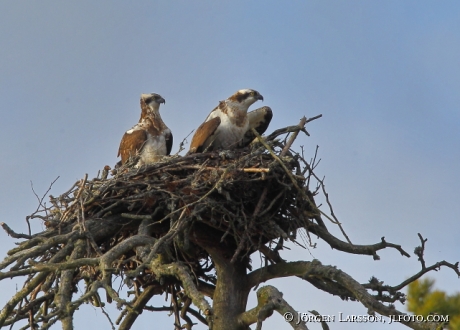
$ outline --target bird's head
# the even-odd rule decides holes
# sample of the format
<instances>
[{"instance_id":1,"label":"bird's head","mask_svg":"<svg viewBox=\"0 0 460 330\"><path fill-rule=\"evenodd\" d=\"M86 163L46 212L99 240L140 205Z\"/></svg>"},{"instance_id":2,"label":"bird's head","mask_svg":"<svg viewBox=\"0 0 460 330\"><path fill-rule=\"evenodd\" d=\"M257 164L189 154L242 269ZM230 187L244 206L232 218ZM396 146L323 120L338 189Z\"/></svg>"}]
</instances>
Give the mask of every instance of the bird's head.
<instances>
[{"instance_id":1,"label":"bird's head","mask_svg":"<svg viewBox=\"0 0 460 330\"><path fill-rule=\"evenodd\" d=\"M144 109L144 106L148 112L153 111L158 111L161 103L165 103L165 99L160 95L155 93L152 93L148 94L141 94L141 108Z\"/></svg>"},{"instance_id":2,"label":"bird's head","mask_svg":"<svg viewBox=\"0 0 460 330\"><path fill-rule=\"evenodd\" d=\"M260 100L264 101L263 100L263 96L258 92L254 90L250 89L241 89L234 94L230 97L228 99L230 102L235 103L239 103L242 107L247 109L251 105L257 101Z\"/></svg>"}]
</instances>

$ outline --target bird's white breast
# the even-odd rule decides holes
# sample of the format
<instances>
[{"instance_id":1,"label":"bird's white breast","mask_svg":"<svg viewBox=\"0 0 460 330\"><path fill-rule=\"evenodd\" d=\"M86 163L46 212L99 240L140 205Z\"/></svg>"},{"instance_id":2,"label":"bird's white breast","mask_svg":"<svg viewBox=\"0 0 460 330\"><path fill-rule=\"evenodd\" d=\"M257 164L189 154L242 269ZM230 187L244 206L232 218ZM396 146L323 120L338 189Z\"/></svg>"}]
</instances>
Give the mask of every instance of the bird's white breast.
<instances>
[{"instance_id":1,"label":"bird's white breast","mask_svg":"<svg viewBox=\"0 0 460 330\"><path fill-rule=\"evenodd\" d=\"M231 119L228 115L220 115L221 122L214 135L213 147L220 149L220 148L227 149L237 147L240 142L243 138L245 134L248 129L249 125L247 118L246 117L241 126L237 126Z\"/></svg>"},{"instance_id":2,"label":"bird's white breast","mask_svg":"<svg viewBox=\"0 0 460 330\"><path fill-rule=\"evenodd\" d=\"M158 136L154 136L148 133L147 134L148 136L144 146L140 153L140 158L137 167L147 164L153 163L158 161L167 154L166 138L165 137L170 131L167 129Z\"/></svg>"}]
</instances>

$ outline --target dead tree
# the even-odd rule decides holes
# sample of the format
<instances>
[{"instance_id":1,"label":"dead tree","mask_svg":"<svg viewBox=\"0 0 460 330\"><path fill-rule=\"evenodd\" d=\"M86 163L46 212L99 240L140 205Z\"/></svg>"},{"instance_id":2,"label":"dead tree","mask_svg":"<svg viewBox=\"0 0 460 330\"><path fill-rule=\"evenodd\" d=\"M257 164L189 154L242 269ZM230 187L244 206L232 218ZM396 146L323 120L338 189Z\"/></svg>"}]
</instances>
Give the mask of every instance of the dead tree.
<instances>
[{"instance_id":1,"label":"dead tree","mask_svg":"<svg viewBox=\"0 0 460 330\"><path fill-rule=\"evenodd\" d=\"M313 173L318 162L316 154L310 161L290 147L300 132L308 133L303 126L318 117L302 119L299 125L277 130L265 138L257 137L250 147L245 149L169 157L161 162L137 169L121 168L109 179L107 166L101 176L90 180L86 177L73 185L68 191L57 197L50 196L50 203L40 202L39 208L26 220L41 219L46 227L45 232L17 234L3 222L2 227L12 237L22 240L0 263L0 280L21 276L25 278L23 287L6 304L0 313L0 327L12 325L21 320L29 321L23 329L47 329L60 320L63 329L73 329L73 316L80 305L88 302L103 309L105 304L115 302L122 310L115 323L120 330L130 329L143 310L172 312L175 329L192 329L195 321L202 322L211 330L245 330L254 324L261 330L263 321L275 311L283 315L296 315L296 311L275 287L259 285L274 278L296 277L319 289L346 300L358 301L367 308L369 314L403 315L392 303L405 300L402 288L431 270L445 266L451 268L459 275L458 265L442 261L427 267L423 258L425 240L420 236L422 244L414 251L421 263L421 271L396 286L388 286L374 277L367 283L359 283L353 277L336 267L322 264L319 260L290 262L282 258L283 247L287 241L296 241L301 230L308 240L314 237L324 241L334 249L353 254L369 255L378 260L378 250L392 248L406 258L410 255L400 247L383 239L372 245L359 245L351 243L334 214L322 180ZM170 306L156 307L147 304L154 295L167 295ZM434 329L435 323L401 322L414 329ZM264 266L252 270L251 257L255 252L263 256ZM257 287L258 306L247 306L248 294ZM327 226L339 226L345 238L341 239L330 233ZM321 193L326 199L326 207L316 206L315 197ZM118 279L128 291L115 290L111 284ZM290 322L293 329L307 329L306 323ZM85 283L85 293L78 292L78 283ZM98 289L106 290L105 303L98 293Z\"/></svg>"}]
</instances>

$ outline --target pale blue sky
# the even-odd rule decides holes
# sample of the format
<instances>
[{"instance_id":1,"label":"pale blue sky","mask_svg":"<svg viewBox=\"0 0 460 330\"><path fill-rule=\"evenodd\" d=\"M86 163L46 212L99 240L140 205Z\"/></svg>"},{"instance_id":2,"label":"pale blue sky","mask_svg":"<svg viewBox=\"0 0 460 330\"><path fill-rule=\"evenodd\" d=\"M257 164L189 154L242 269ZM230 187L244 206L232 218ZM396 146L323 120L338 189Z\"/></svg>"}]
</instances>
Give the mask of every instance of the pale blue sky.
<instances>
[{"instance_id":1,"label":"pale blue sky","mask_svg":"<svg viewBox=\"0 0 460 330\"><path fill-rule=\"evenodd\" d=\"M318 144L322 161L316 172L324 176L337 215L355 244L377 243L383 235L389 241L400 244L410 253L418 244L417 231L428 238L426 260L428 264L444 259L456 263L460 258L459 250L460 114L460 6L456 1L354 1L199 1L98 1L61 2L55 1L5 1L0 4L0 107L3 119L0 123L0 181L0 204L2 219L17 231L26 232L25 216L36 210L37 202L30 188L30 180L39 194L43 194L54 179L60 176L52 191L57 196L88 172L92 178L105 164L114 165L121 135L138 120L140 93L157 92L167 100L161 110L164 120L174 133L176 151L181 140L200 124L215 104L242 88L254 88L264 96L264 103L274 110L274 118L268 131L297 123L300 117L323 114L323 118L309 124L310 139L303 136L298 140L310 154ZM325 264L335 265L364 282L374 275L387 284L395 285L420 269L416 257L406 259L391 250L380 253L382 261L373 261L371 257L351 256L330 249L326 243L318 240L318 248L308 251L296 248L287 254L292 260L318 258ZM271 282L281 288L286 299L299 311L316 310L324 314L352 313L365 314L367 310L358 304L325 295L305 283L293 279ZM89 306L77 314L78 328L110 328L104 316ZM153 325L171 329L173 319L160 314L143 313L135 329L147 329ZM459 281L452 271L445 269L433 274L438 287L451 293L459 291ZM289 328L279 315L274 315L263 329ZM333 323L332 329L368 329L370 324ZM2 304L15 288L11 281L1 281ZM0 245L2 254L14 246L14 241L3 232ZM404 327L372 324L371 329L400 329ZM33 228L41 230L38 221Z\"/></svg>"}]
</instances>

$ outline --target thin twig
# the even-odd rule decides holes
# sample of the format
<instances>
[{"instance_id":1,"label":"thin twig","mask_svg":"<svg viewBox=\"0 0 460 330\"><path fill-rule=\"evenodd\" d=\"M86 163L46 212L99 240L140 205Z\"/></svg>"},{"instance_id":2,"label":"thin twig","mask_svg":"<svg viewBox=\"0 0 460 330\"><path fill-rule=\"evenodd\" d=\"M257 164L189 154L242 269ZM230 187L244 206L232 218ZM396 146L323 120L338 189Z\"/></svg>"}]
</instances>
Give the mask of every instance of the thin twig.
<instances>
[{"instance_id":1,"label":"thin twig","mask_svg":"<svg viewBox=\"0 0 460 330\"><path fill-rule=\"evenodd\" d=\"M289 140L284 147L280 154L280 157L283 157L289 150L296 138L300 130L302 130L307 122L307 120L305 116L303 117L302 117L298 125L299 129L296 131L291 135Z\"/></svg>"}]
</instances>

